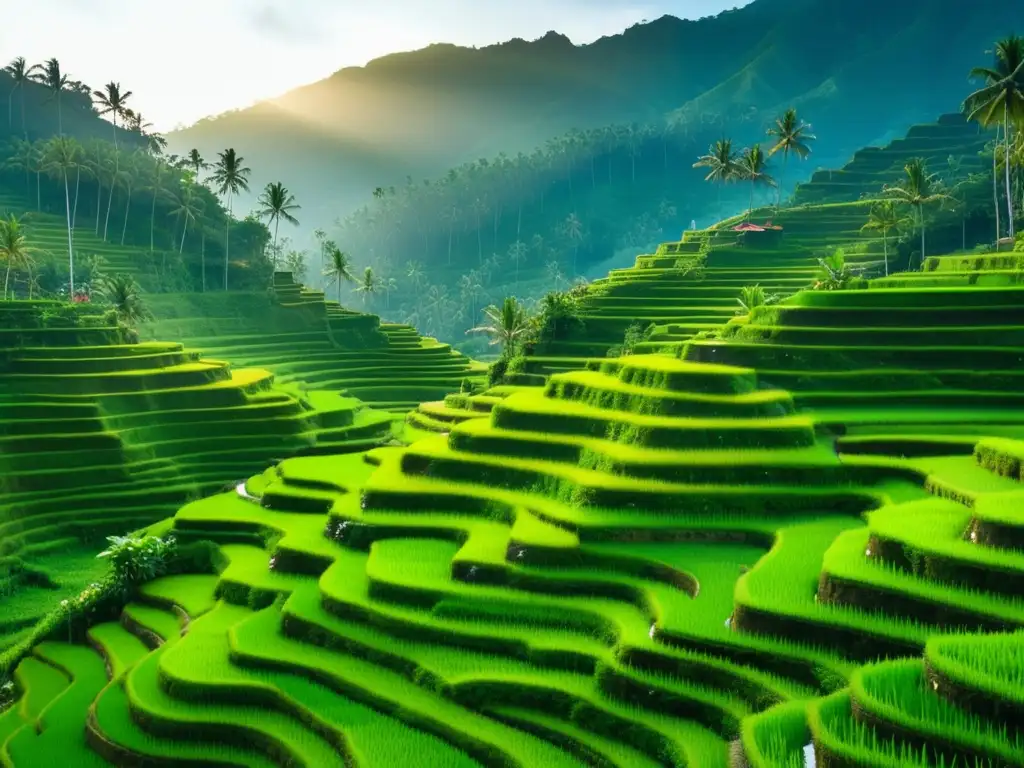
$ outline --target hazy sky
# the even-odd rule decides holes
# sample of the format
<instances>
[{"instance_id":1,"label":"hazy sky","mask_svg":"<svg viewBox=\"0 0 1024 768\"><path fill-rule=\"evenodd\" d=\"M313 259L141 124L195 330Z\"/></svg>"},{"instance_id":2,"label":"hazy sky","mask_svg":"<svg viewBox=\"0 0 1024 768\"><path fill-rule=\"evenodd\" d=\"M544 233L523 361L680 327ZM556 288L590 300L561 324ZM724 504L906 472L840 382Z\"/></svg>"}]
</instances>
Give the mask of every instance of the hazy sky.
<instances>
[{"instance_id":1,"label":"hazy sky","mask_svg":"<svg viewBox=\"0 0 1024 768\"><path fill-rule=\"evenodd\" d=\"M298 85L319 80L345 66L360 65L387 53L420 48L434 41L481 46L517 37L533 40L553 28L580 44L619 31L643 19L653 20L667 13L695 19L747 2L743 0L180 0L168 4L151 0L33 0L18 7L17 35L0 35L0 65L21 54L33 63L56 55L69 75L95 88L113 79L134 92L131 104L161 131L279 94Z\"/></svg>"}]
</instances>

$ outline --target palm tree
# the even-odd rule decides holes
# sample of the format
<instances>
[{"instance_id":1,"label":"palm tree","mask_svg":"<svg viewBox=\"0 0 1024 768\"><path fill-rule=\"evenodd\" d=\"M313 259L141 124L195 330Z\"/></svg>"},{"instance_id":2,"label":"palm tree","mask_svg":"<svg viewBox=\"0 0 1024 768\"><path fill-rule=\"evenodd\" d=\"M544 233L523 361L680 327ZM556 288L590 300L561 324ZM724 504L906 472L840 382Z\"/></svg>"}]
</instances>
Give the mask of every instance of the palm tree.
<instances>
[{"instance_id":1,"label":"palm tree","mask_svg":"<svg viewBox=\"0 0 1024 768\"><path fill-rule=\"evenodd\" d=\"M133 94L132 90L122 92L120 83L111 81L105 85L103 90L97 90L93 92L92 97L96 103L97 111L100 116L110 115L113 128L113 141L116 153L118 147L117 138L117 123L118 117L124 117L130 114L126 104Z\"/></svg>"},{"instance_id":2,"label":"palm tree","mask_svg":"<svg viewBox=\"0 0 1024 768\"><path fill-rule=\"evenodd\" d=\"M1011 139L1011 124L1024 119L1024 38L1013 35L995 44L995 64L993 68L979 67L972 69L970 74L971 78L983 78L986 82L985 86L971 94L963 103L962 110L969 120L976 120L984 127L1003 124L1005 152L1008 156ZM1008 214L1008 233L1011 238L1015 236L1015 227L1009 163L1005 163L1005 178Z\"/></svg>"},{"instance_id":3,"label":"palm tree","mask_svg":"<svg viewBox=\"0 0 1024 768\"><path fill-rule=\"evenodd\" d=\"M390 309L390 293L397 288L398 284L396 279L393 277L388 277L386 278L381 278L378 284L381 290L383 290L385 294L385 309Z\"/></svg>"},{"instance_id":4,"label":"palm tree","mask_svg":"<svg viewBox=\"0 0 1024 768\"><path fill-rule=\"evenodd\" d=\"M204 159L198 149L193 148L189 152L185 159L186 164L194 171L197 182L202 183L201 176L203 171L209 169L210 165Z\"/></svg>"},{"instance_id":5,"label":"palm tree","mask_svg":"<svg viewBox=\"0 0 1024 768\"><path fill-rule=\"evenodd\" d=\"M145 186L143 190L151 193L151 217L150 240L150 253L154 252L155 246L154 242L155 232L155 216L156 206L158 198L166 197L167 190L164 184L164 174L167 168L167 165L164 159L157 157L153 166L150 177L150 183Z\"/></svg>"},{"instance_id":6,"label":"palm tree","mask_svg":"<svg viewBox=\"0 0 1024 768\"><path fill-rule=\"evenodd\" d=\"M519 285L519 270L520 264L527 256L529 249L527 245L522 240L517 240L510 245L508 252L509 258L514 262L516 267L515 276L515 283L517 292Z\"/></svg>"},{"instance_id":7,"label":"palm tree","mask_svg":"<svg viewBox=\"0 0 1024 768\"><path fill-rule=\"evenodd\" d=\"M96 286L99 297L111 305L116 312L119 323L130 328L136 328L141 323L153 317L145 304L140 287L132 276L124 273L120 273L113 276L101 276L97 282Z\"/></svg>"},{"instance_id":8,"label":"palm tree","mask_svg":"<svg viewBox=\"0 0 1024 768\"><path fill-rule=\"evenodd\" d=\"M59 136L51 139L45 146L43 158L43 167L48 170L63 178L65 190L66 216L68 244L70 295L74 296L74 264L71 217L71 208L68 175L71 170L77 167L79 160L79 149L77 143L72 139L63 136Z\"/></svg>"},{"instance_id":9,"label":"palm tree","mask_svg":"<svg viewBox=\"0 0 1024 768\"><path fill-rule=\"evenodd\" d=\"M361 294L364 308L369 297L376 293L379 287L379 283L371 267L365 267L363 277L359 284L355 289L356 292Z\"/></svg>"},{"instance_id":10,"label":"palm tree","mask_svg":"<svg viewBox=\"0 0 1024 768\"><path fill-rule=\"evenodd\" d=\"M30 193L31 185L30 178L35 169L38 150L33 143L18 137L13 137L10 142L8 159L4 162L3 167L18 170L25 170L26 196Z\"/></svg>"},{"instance_id":11,"label":"palm tree","mask_svg":"<svg viewBox=\"0 0 1024 768\"><path fill-rule=\"evenodd\" d=\"M767 157L762 150L759 143L745 150L739 162L739 177L751 183L750 202L747 217L748 221L752 215L754 193L757 186L776 186L776 182L768 172L767 163Z\"/></svg>"},{"instance_id":12,"label":"palm tree","mask_svg":"<svg viewBox=\"0 0 1024 768\"><path fill-rule=\"evenodd\" d=\"M261 219L265 218L274 224L274 233L273 248L276 255L277 249L279 224L282 219L294 225L298 225L298 219L291 213L302 208L295 202L295 198L281 182L268 183L256 202L262 207L257 211L257 216Z\"/></svg>"},{"instance_id":13,"label":"palm tree","mask_svg":"<svg viewBox=\"0 0 1024 768\"><path fill-rule=\"evenodd\" d=\"M354 282L355 278L351 273L352 265L349 255L343 251L332 241L328 241L325 245L327 266L323 273L328 283L336 283L338 292L338 303L341 304L341 295L343 282Z\"/></svg>"},{"instance_id":14,"label":"palm tree","mask_svg":"<svg viewBox=\"0 0 1024 768\"><path fill-rule=\"evenodd\" d=\"M227 195L228 214L225 225L224 287L225 292L228 288L229 251L230 245L230 228L233 212L233 197L240 192L249 190L247 179L252 170L243 165L244 158L238 155L233 147L218 153L218 161L215 166L212 180L217 186L218 194Z\"/></svg>"},{"instance_id":15,"label":"palm tree","mask_svg":"<svg viewBox=\"0 0 1024 768\"><path fill-rule=\"evenodd\" d=\"M13 85L8 97L9 113L9 128L13 128L13 97L15 92L19 92L20 98L22 131L27 139L27 133L25 121L24 96L24 88L26 83L33 80L35 75L40 69L39 64L27 66L25 58L20 56L13 59L3 70L13 79Z\"/></svg>"},{"instance_id":16,"label":"palm tree","mask_svg":"<svg viewBox=\"0 0 1024 768\"><path fill-rule=\"evenodd\" d=\"M32 78L46 87L50 92L50 100L56 99L58 122L58 135L63 135L62 124L61 94L66 90L71 90L76 83L61 71L60 64L56 58L51 58L45 62Z\"/></svg>"},{"instance_id":17,"label":"palm tree","mask_svg":"<svg viewBox=\"0 0 1024 768\"><path fill-rule=\"evenodd\" d=\"M888 233L897 230L906 222L906 218L899 215L894 201L890 199L876 201L870 208L868 221L862 226L861 231L875 231L881 234L883 241L885 275L889 276L888 241Z\"/></svg>"},{"instance_id":18,"label":"palm tree","mask_svg":"<svg viewBox=\"0 0 1024 768\"><path fill-rule=\"evenodd\" d=\"M178 206L169 212L167 216L177 216L185 219L178 253L182 253L188 226L190 221L195 221L202 210L202 200L197 197L194 180L189 174L182 182L179 192L174 201Z\"/></svg>"},{"instance_id":19,"label":"palm tree","mask_svg":"<svg viewBox=\"0 0 1024 768\"><path fill-rule=\"evenodd\" d=\"M693 168L707 168L708 172L704 180L719 184L719 201L721 197L721 189L725 184L738 178L739 167L731 139L722 139L709 147L708 154L702 156L693 164Z\"/></svg>"},{"instance_id":20,"label":"palm tree","mask_svg":"<svg viewBox=\"0 0 1024 768\"><path fill-rule=\"evenodd\" d=\"M583 224L573 211L562 224L566 235L573 244L573 262L572 266L573 276L574 278L577 274L576 264L579 244L583 237Z\"/></svg>"},{"instance_id":21,"label":"palm tree","mask_svg":"<svg viewBox=\"0 0 1024 768\"><path fill-rule=\"evenodd\" d=\"M127 102L133 94L131 90L122 92L120 83L111 81L105 85L103 90L97 90L92 93L99 116L110 115L112 123L114 150L114 181L110 186L103 238L106 240L109 223L109 219L113 196L119 175L119 149L117 139L117 123L118 117L128 117L131 113L127 106Z\"/></svg>"},{"instance_id":22,"label":"palm tree","mask_svg":"<svg viewBox=\"0 0 1024 768\"><path fill-rule=\"evenodd\" d=\"M791 107L781 117L776 119L775 125L768 129L767 134L775 138L775 142L767 155L770 157L780 151L784 154L784 175L790 153L795 155L800 159L805 159L811 152L809 142L814 141L817 137L810 133L810 126L798 118L796 110ZM781 203L781 184L777 184L776 213Z\"/></svg>"},{"instance_id":23,"label":"palm tree","mask_svg":"<svg viewBox=\"0 0 1024 768\"><path fill-rule=\"evenodd\" d=\"M406 263L406 275L414 289L418 289L422 285L425 278L425 274L421 263L415 260L411 260Z\"/></svg>"},{"instance_id":24,"label":"palm tree","mask_svg":"<svg viewBox=\"0 0 1024 768\"><path fill-rule=\"evenodd\" d=\"M126 166L121 173L121 177L124 181L127 193L121 239L120 244L124 245L125 241L133 187L133 183L139 174L140 167L139 162L139 149L126 157Z\"/></svg>"},{"instance_id":25,"label":"palm tree","mask_svg":"<svg viewBox=\"0 0 1024 768\"><path fill-rule=\"evenodd\" d=\"M925 248L925 208L930 205L948 199L948 195L940 192L936 175L928 173L925 161L920 158L913 158L905 166L906 177L898 186L884 188L883 193L892 196L896 202L908 205L917 212L918 223L921 230L921 249L920 262L922 266L926 255Z\"/></svg>"},{"instance_id":26,"label":"palm tree","mask_svg":"<svg viewBox=\"0 0 1024 768\"><path fill-rule=\"evenodd\" d=\"M494 305L490 305L483 310L484 323L466 331L467 334L482 333L489 337L489 345L500 345L503 353L512 352L519 341L526 333L529 327L529 321L525 308L519 300L511 296L505 298L500 308Z\"/></svg>"},{"instance_id":27,"label":"palm tree","mask_svg":"<svg viewBox=\"0 0 1024 768\"><path fill-rule=\"evenodd\" d=\"M5 274L3 298L7 300L9 279L12 270L17 271L31 267L32 261L32 254L37 250L27 244L26 236L20 221L13 213L6 219L0 219L0 258L5 264Z\"/></svg>"}]
</instances>

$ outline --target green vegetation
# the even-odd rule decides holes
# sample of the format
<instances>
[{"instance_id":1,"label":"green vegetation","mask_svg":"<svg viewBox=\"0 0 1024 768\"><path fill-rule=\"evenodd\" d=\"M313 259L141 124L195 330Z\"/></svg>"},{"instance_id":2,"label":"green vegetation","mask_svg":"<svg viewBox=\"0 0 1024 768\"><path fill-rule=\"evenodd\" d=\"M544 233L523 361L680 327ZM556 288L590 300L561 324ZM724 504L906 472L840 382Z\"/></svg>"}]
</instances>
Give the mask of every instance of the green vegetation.
<instances>
[{"instance_id":1,"label":"green vegetation","mask_svg":"<svg viewBox=\"0 0 1024 768\"><path fill-rule=\"evenodd\" d=\"M978 252L926 257L924 229L966 234L963 211L945 208L953 185L926 170L932 157L909 137L889 145L840 190L813 179L788 207L780 200L661 246L601 280L550 289L534 307L514 295L486 308L475 331L501 350L489 371L407 325L345 308L278 269L258 291L160 292L130 271L97 272L84 292L69 262L70 301L5 296L0 311L0 757L3 766L140 764L485 767L666 766L795 768L806 764L875 766L1024 766L1024 484L1024 286L1017 257L983 241ZM338 286L351 281L367 309L396 285L369 265L358 279L348 254L321 232L321 268ZM766 153L755 143L736 160L725 140L702 162L716 180L771 185ZM961 120L945 119L921 132L987 170L984 142ZM231 201L249 185L244 160L227 149L213 173L228 210L223 269L228 286ZM264 244L280 260L279 222L292 223L298 204L283 184L266 186L258 215L274 225ZM773 126L774 153L806 155L809 130L790 109ZM3 254L15 275L32 264L17 217L8 221ZM64 136L51 145L63 185L69 261L76 241ZM183 239L201 206L190 169L178 200ZM111 82L97 98L118 120L130 95ZM42 70L57 103L70 81L54 60ZM916 226L922 237L918 261L903 237ZM1018 89L1018 68L995 85Z\"/></svg>"}]
</instances>

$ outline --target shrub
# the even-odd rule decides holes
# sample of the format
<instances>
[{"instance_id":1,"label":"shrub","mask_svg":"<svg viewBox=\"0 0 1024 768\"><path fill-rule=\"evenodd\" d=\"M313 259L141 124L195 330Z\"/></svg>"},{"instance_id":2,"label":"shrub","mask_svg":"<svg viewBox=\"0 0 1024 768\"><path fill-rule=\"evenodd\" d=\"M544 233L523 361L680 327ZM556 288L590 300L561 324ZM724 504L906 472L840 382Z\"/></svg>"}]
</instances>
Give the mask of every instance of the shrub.
<instances>
[{"instance_id":1,"label":"shrub","mask_svg":"<svg viewBox=\"0 0 1024 768\"><path fill-rule=\"evenodd\" d=\"M774 294L766 294L764 290L758 283L754 285L742 288L737 301L741 309L737 311L737 314L746 315L750 314L756 308L762 306L768 306L776 303L780 298Z\"/></svg>"},{"instance_id":2,"label":"shrub","mask_svg":"<svg viewBox=\"0 0 1024 768\"><path fill-rule=\"evenodd\" d=\"M628 356L634 353L636 345L642 342L649 340L652 336L656 327L654 323L650 323L645 328L640 322L634 322L625 330L623 344L611 347L607 352L608 357L615 357Z\"/></svg>"},{"instance_id":3,"label":"shrub","mask_svg":"<svg viewBox=\"0 0 1024 768\"><path fill-rule=\"evenodd\" d=\"M172 536L165 539L152 536L137 537L130 534L126 536L111 536L106 538L110 546L96 557L110 559L115 580L127 586L142 583L163 574L166 570L175 548L175 541Z\"/></svg>"},{"instance_id":4,"label":"shrub","mask_svg":"<svg viewBox=\"0 0 1024 768\"><path fill-rule=\"evenodd\" d=\"M845 251L841 247L835 249L831 254L818 260L820 269L817 281L813 286L813 290L844 290L850 287L851 282L855 276L853 269L846 263Z\"/></svg>"}]
</instances>

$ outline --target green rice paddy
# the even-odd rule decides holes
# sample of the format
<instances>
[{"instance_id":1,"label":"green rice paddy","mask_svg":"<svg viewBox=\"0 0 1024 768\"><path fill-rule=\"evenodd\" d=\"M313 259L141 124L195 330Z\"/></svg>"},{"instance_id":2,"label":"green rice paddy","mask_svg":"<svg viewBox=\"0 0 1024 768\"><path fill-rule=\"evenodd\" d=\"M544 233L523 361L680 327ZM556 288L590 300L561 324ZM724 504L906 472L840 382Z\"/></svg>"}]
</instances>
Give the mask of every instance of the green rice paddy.
<instances>
[{"instance_id":1,"label":"green rice paddy","mask_svg":"<svg viewBox=\"0 0 1024 768\"><path fill-rule=\"evenodd\" d=\"M585 302L586 335L537 350L518 379L480 393L456 392L482 369L440 343L339 307L277 275L274 297L156 297L150 335L189 341L127 344L116 329L82 307L54 322L57 307L43 302L0 303L0 584L4 585L0 659L15 659L13 703L0 714L0 764L8 767L121 765L697 768L840 766L1024 766L1024 411L1024 290L1014 280L969 281L941 256L922 277L898 274L849 291L809 291L814 243L827 237L810 219L792 251L762 251L721 234L703 281L674 276L674 258L695 248L695 238L668 245L599 283ZM216 552L206 567L149 580L113 614L82 628L61 622L43 639L29 636L40 616L96 578L102 536L147 527L185 546L208 541ZM887 149L859 154L839 183L815 176L788 222L813 210L826 230L860 204L836 184L865 184L923 141L943 152L973 139L949 118ZM609 359L604 353L637 318L657 329L633 354ZM737 288L755 282L788 298L737 317ZM396 416L411 411L400 440L389 440ZM971 269L997 278L1007 267L995 261Z\"/></svg>"}]
</instances>

